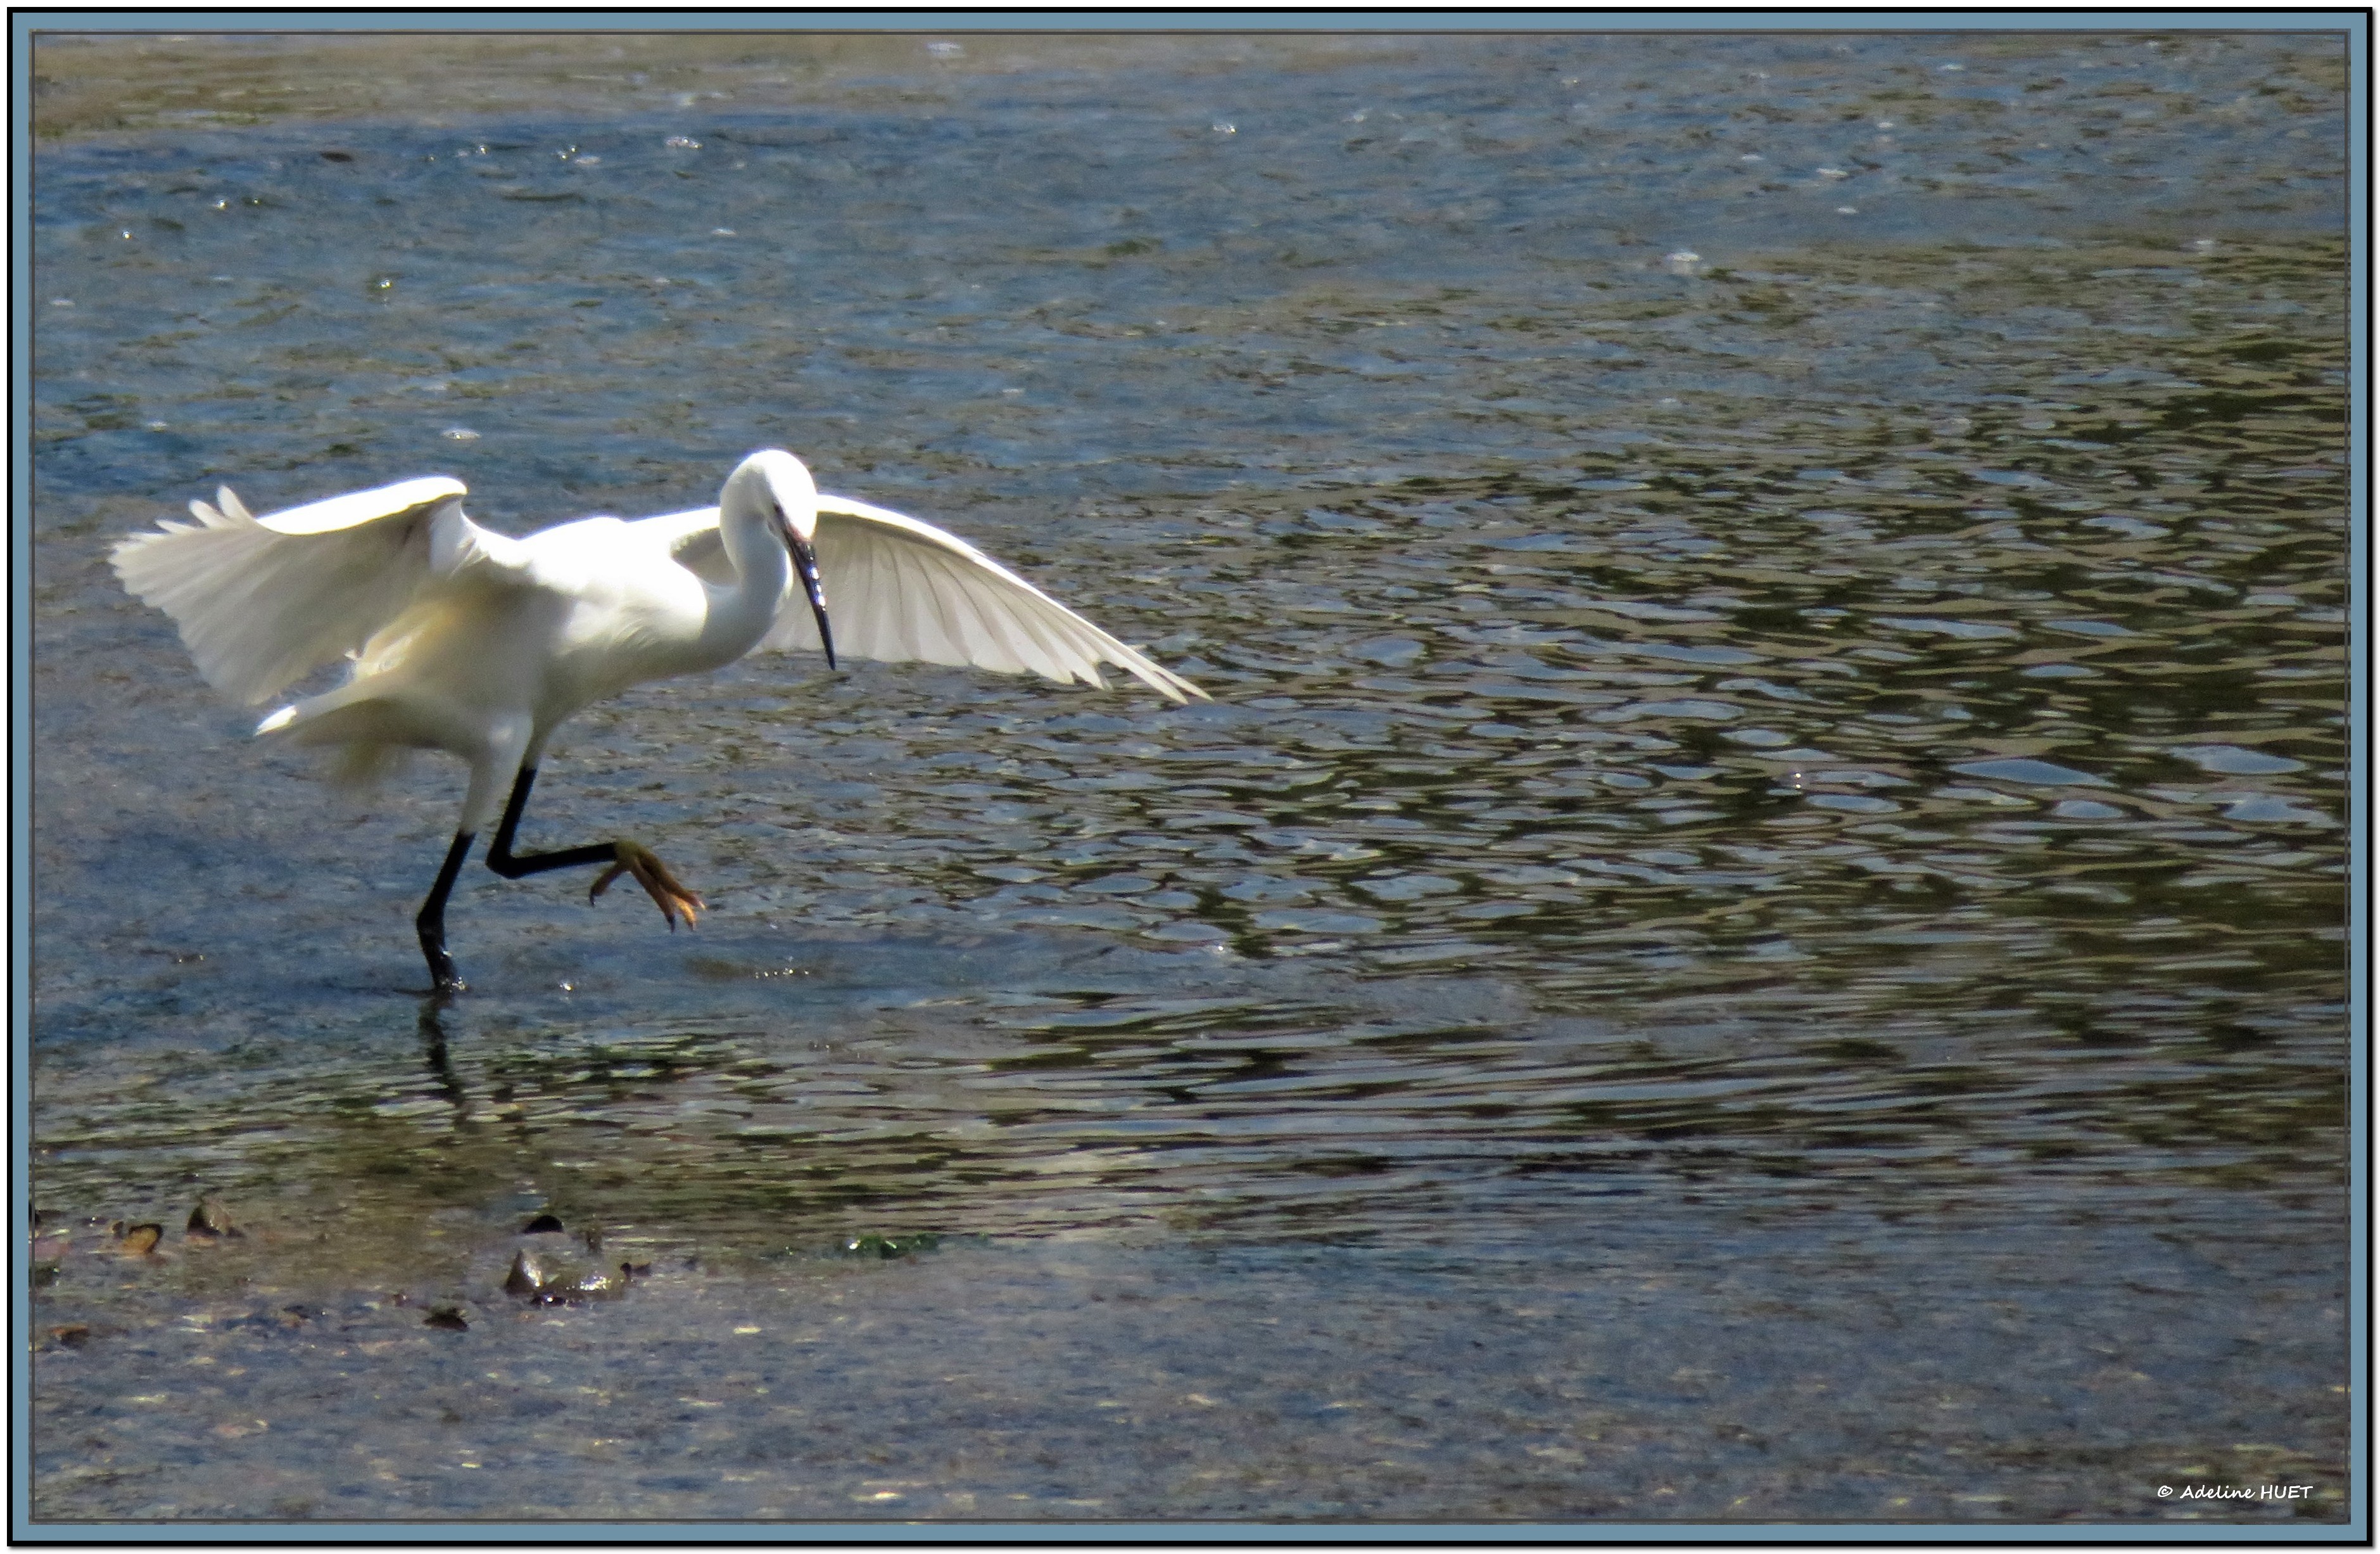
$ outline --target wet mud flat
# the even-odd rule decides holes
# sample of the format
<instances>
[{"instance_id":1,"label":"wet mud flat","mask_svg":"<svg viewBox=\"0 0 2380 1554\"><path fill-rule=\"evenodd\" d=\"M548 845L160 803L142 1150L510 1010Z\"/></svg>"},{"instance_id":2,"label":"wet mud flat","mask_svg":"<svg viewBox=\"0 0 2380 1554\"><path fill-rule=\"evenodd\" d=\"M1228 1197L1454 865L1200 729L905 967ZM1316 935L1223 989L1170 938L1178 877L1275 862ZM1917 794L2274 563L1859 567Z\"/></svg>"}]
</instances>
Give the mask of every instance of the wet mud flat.
<instances>
[{"instance_id":1,"label":"wet mud flat","mask_svg":"<svg viewBox=\"0 0 2380 1554\"><path fill-rule=\"evenodd\" d=\"M638 1278L599 1297L506 1293L506 1257L527 1244L552 1267L593 1262L581 1239L481 1222L458 1276L394 1291L299 1278L273 1242L310 1236L297 1227L211 1245L175 1237L145 1258L71 1260L39 1301L36 1513L45 1520L517 1520L1661 1522L2006 1522L2334 1519L2342 1513L2345 1401L2331 1383L2344 1301L2318 1247L2288 1250L2177 1209L2164 1227L1855 1224L1820 1214L1699 1224L1692 1208L1621 1195L1594 1201L1528 1244L1414 1247L888 1240L722 1256L634 1244ZM2270 1491L2267 1500L2192 1501L2178 1492L2216 1484ZM2113 1256L2134 1270L2112 1281L2077 1274ZM2228 1295L2254 1291L2256 1315L2240 1323Z\"/></svg>"},{"instance_id":2,"label":"wet mud flat","mask_svg":"<svg viewBox=\"0 0 2380 1554\"><path fill-rule=\"evenodd\" d=\"M2084 37L1369 40L671 45L504 42L468 60L299 40L59 45L36 104L33 595L33 1502L42 1519L574 1517L2107 1521L2344 1519L2348 510L2341 55L2319 37L2114 33ZM455 772L428 761L358 809L207 694L167 623L123 596L106 546L227 480L259 508L443 471L494 528L700 506L736 457L768 444L801 452L829 486L953 527L1217 694L1194 708L926 667L771 659L631 693L573 724L540 785L530 845L637 835L717 907L691 937L572 882L468 875L450 919L471 995L425 1006L409 921L454 823ZM204 1197L242 1234L187 1228Z\"/></svg>"}]
</instances>

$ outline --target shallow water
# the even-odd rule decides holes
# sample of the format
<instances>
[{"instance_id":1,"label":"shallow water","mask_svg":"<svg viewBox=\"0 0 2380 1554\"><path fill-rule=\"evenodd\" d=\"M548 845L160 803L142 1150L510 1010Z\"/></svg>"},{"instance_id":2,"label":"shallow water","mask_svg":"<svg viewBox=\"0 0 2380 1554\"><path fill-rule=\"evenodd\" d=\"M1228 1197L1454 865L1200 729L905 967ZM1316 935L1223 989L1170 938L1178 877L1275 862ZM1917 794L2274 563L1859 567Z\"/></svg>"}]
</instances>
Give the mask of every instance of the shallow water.
<instances>
[{"instance_id":1,"label":"shallow water","mask_svg":"<svg viewBox=\"0 0 2380 1554\"><path fill-rule=\"evenodd\" d=\"M36 1323L37 1509L44 1517L583 1516L2034 1520L2343 1515L2346 491L2341 55L2318 38L970 40L549 51L491 64L244 43L206 100L184 43L46 44L35 221L35 1202L53 1216ZM461 476L494 527L699 505L743 451L798 450L827 485L959 529L1216 694L1192 708L942 669L775 659L629 694L567 730L528 821L531 846L633 831L717 906L690 937L565 879L465 878L449 925L473 992L426 1009L408 922L451 828L456 774L431 762L358 811L205 691L171 632L106 572L106 543L228 480L258 510L434 469ZM520 1224L544 1208L653 1276L560 1308L503 1294ZM2305 1484L2298 1501L2158 1500L2158 1483ZM207 1246L178 1229L201 1190L222 1193L249 1234ZM128 1259L85 1217L167 1225L160 1253ZM941 1239L889 1261L834 1254L866 1235ZM502 114L471 77L519 68Z\"/></svg>"}]
</instances>

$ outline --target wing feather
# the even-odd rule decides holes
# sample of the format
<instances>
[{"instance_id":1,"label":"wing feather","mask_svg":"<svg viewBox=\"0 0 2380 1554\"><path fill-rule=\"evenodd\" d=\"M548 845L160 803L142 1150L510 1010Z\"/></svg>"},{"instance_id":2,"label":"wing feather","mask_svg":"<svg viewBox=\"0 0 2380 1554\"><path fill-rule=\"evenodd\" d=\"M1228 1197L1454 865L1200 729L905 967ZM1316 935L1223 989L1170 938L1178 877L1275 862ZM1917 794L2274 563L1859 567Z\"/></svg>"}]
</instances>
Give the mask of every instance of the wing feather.
<instances>
[{"instance_id":1,"label":"wing feather","mask_svg":"<svg viewBox=\"0 0 2380 1554\"><path fill-rule=\"evenodd\" d=\"M1098 666L1112 664L1178 704L1207 693L1070 610L963 539L915 519L849 498L820 494L815 545L838 652L890 662L915 660L1012 673L1029 671L1059 682L1105 686ZM782 650L819 650L819 631L798 588L789 592L764 645Z\"/></svg>"},{"instance_id":2,"label":"wing feather","mask_svg":"<svg viewBox=\"0 0 2380 1554\"><path fill-rule=\"evenodd\" d=\"M129 593L172 617L203 677L219 690L243 703L259 704L322 663L355 651L431 585L469 574L504 575L521 568L519 543L478 527L463 514L461 483L437 476L348 495L257 518L225 487L214 505L191 502L196 525L166 520L155 531L125 538L111 550L112 564Z\"/></svg>"},{"instance_id":3,"label":"wing feather","mask_svg":"<svg viewBox=\"0 0 2380 1554\"><path fill-rule=\"evenodd\" d=\"M1106 684L1098 666L1112 663L1177 703L1207 693L1076 615L964 540L921 520L845 497L820 495L816 548L839 653L887 662L921 661L1010 673L1031 672L1060 683ZM674 560L722 587L735 577L719 535L716 507L642 520L635 526L668 542ZM820 651L820 634L802 592L790 587L762 646L780 651Z\"/></svg>"},{"instance_id":4,"label":"wing feather","mask_svg":"<svg viewBox=\"0 0 2380 1554\"><path fill-rule=\"evenodd\" d=\"M723 587L733 585L735 570L726 556L719 530L719 508L713 507L638 520L628 527L639 536L650 535L667 543L674 560L709 582Z\"/></svg>"},{"instance_id":5,"label":"wing feather","mask_svg":"<svg viewBox=\"0 0 2380 1554\"><path fill-rule=\"evenodd\" d=\"M911 615L917 655L922 661L965 666L981 661L989 668L993 645L965 629L959 621L971 596L962 581L954 588L952 571L940 557L928 555L921 557L920 575L929 582Z\"/></svg>"}]
</instances>

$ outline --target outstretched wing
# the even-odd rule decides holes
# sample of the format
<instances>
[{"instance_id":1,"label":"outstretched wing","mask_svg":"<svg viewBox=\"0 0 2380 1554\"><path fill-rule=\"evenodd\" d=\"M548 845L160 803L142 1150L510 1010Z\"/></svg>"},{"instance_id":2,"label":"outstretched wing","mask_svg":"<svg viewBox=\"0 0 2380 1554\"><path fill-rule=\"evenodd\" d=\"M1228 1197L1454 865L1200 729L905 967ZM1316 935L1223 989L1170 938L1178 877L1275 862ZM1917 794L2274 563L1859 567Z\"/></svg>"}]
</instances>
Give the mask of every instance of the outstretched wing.
<instances>
[{"instance_id":1,"label":"outstretched wing","mask_svg":"<svg viewBox=\"0 0 2380 1554\"><path fill-rule=\"evenodd\" d=\"M192 501L195 525L165 520L156 532L130 536L115 545L110 560L129 593L170 616L208 683L242 703L259 704L318 665L356 650L433 581L484 571L499 577L521 572L520 543L472 524L461 510L462 483L431 476L328 499L257 518L225 486L216 506Z\"/></svg>"},{"instance_id":2,"label":"outstretched wing","mask_svg":"<svg viewBox=\"0 0 2380 1554\"><path fill-rule=\"evenodd\" d=\"M1033 672L1061 683L1083 682L1104 688L1099 665L1119 667L1176 703L1208 696L1199 688L1083 618L954 534L915 519L846 497L820 494L815 548L838 653L890 662L921 661L1012 673ZM635 527L668 543L674 560L722 587L735 577L719 535L717 508L643 519ZM790 587L762 647L784 651L819 651L822 648L815 620L801 590Z\"/></svg>"},{"instance_id":3,"label":"outstretched wing","mask_svg":"<svg viewBox=\"0 0 2380 1554\"><path fill-rule=\"evenodd\" d=\"M1114 665L1177 704L1208 693L1075 613L959 537L920 520L846 497L820 494L815 548L837 652L890 662L918 661L1013 673L1032 672L1060 683L1106 684L1098 667ZM822 644L807 600L797 588L789 593L763 645L779 649L817 651Z\"/></svg>"}]
</instances>

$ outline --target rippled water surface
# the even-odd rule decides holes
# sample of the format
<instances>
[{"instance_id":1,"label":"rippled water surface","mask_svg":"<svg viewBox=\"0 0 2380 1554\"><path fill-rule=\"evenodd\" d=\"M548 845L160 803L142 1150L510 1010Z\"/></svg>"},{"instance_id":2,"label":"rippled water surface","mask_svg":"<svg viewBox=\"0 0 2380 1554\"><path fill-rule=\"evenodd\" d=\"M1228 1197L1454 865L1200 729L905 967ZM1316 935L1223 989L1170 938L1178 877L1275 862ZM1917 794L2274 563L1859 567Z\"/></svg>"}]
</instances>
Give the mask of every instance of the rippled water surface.
<instances>
[{"instance_id":1,"label":"rippled water surface","mask_svg":"<svg viewBox=\"0 0 2380 1554\"><path fill-rule=\"evenodd\" d=\"M499 41L477 45L56 39L37 49L33 586L37 1510L46 1517L581 1516L2041 1520L2343 1515L2347 485L2342 47L2313 35L2055 37ZM825 484L960 530L1214 693L1193 707L940 668L771 658L627 694L565 730L528 824L534 846L636 833L716 906L691 937L565 877L467 875L448 922L473 991L430 1008L408 924L453 825L457 770L431 760L358 809L209 695L164 620L115 587L106 545L227 481L258 510L431 471L460 476L494 528L699 506L744 451L797 450ZM544 1242L653 1273L565 1306L506 1296L512 1253ZM2158 1484L2306 1485L2297 1500L2159 1500ZM221 1194L249 1234L212 1244L179 1229L201 1192ZM110 1220L165 1225L157 1252L127 1256Z\"/></svg>"}]
</instances>

